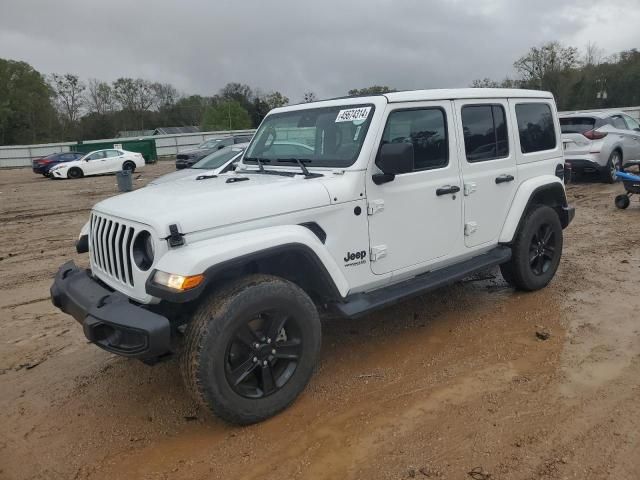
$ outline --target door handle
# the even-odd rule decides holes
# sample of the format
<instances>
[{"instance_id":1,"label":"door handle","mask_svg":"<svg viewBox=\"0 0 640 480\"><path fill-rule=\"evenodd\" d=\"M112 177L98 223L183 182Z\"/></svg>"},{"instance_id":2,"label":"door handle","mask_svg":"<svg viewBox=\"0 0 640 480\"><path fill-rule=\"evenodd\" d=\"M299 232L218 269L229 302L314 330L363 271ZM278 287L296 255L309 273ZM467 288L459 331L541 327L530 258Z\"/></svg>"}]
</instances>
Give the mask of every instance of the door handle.
<instances>
[{"instance_id":1,"label":"door handle","mask_svg":"<svg viewBox=\"0 0 640 480\"><path fill-rule=\"evenodd\" d=\"M510 182L514 180L514 176L506 174L504 174L495 178L495 183L497 184L506 183Z\"/></svg>"},{"instance_id":2,"label":"door handle","mask_svg":"<svg viewBox=\"0 0 640 480\"><path fill-rule=\"evenodd\" d=\"M440 196L448 194L454 194L459 192L460 191L460 187L455 185L447 185L442 187L441 187L436 190L436 196Z\"/></svg>"}]
</instances>

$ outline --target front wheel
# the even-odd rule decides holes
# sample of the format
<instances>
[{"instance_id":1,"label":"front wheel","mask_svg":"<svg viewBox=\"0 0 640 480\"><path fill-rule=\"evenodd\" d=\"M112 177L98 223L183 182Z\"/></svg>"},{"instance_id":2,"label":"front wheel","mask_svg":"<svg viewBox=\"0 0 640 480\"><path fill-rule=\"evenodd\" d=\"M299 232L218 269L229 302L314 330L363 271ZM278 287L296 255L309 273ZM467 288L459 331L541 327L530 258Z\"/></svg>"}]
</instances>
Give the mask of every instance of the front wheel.
<instances>
[{"instance_id":1,"label":"front wheel","mask_svg":"<svg viewBox=\"0 0 640 480\"><path fill-rule=\"evenodd\" d=\"M202 303L187 328L184 348L182 354L182 372L187 388L198 401L229 423L249 424L261 421L282 411L294 401L308 383L319 355L321 339L320 321L316 307L307 294L295 284L280 278L266 275L250 275L235 282Z\"/></svg>"},{"instance_id":2,"label":"front wheel","mask_svg":"<svg viewBox=\"0 0 640 480\"><path fill-rule=\"evenodd\" d=\"M521 290L532 291L545 287L551 280L557 270L561 257L563 244L562 227L557 213L551 207L540 205L531 210L526 216L522 227L518 233L512 246L512 257L510 261L500 266L503 276L508 283Z\"/></svg>"},{"instance_id":3,"label":"front wheel","mask_svg":"<svg viewBox=\"0 0 640 480\"><path fill-rule=\"evenodd\" d=\"M67 173L67 177L70 179L75 179L82 178L83 176L83 172L80 168L76 167L72 167Z\"/></svg>"}]
</instances>

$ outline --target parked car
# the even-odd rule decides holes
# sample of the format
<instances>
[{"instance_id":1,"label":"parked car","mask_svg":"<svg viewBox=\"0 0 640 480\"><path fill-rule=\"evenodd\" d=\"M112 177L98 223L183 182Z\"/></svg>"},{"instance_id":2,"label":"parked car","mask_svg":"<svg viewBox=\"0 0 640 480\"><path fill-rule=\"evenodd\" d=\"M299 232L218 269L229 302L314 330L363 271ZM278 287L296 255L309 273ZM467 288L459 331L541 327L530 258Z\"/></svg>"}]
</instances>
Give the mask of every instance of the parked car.
<instances>
[{"instance_id":1,"label":"parked car","mask_svg":"<svg viewBox=\"0 0 640 480\"><path fill-rule=\"evenodd\" d=\"M266 116L236 170L221 176L201 176L193 182L176 181L108 198L95 205L78 238L77 253L88 253L89 269L69 261L60 267L50 291L54 305L79 321L88 340L106 351L152 363L177 354L188 391L203 405L227 421L243 424L258 422L285 410L306 387L320 355L322 316L358 317L464 278L475 272L499 266L505 280L519 290L534 291L549 285L561 261L564 230L574 218L562 182L563 152L554 98L550 92L508 89L415 90L330 100L274 109ZM299 154L283 154L281 140L298 139Z\"/></svg>"},{"instance_id":2,"label":"parked car","mask_svg":"<svg viewBox=\"0 0 640 480\"><path fill-rule=\"evenodd\" d=\"M636 120L622 112L609 112L579 112L560 116L560 120L565 158L566 163L570 164L572 172L596 172L600 174L602 180L608 183L616 182L616 173L626 165L630 165L640 161L640 124Z\"/></svg>"},{"instance_id":3,"label":"parked car","mask_svg":"<svg viewBox=\"0 0 640 480\"><path fill-rule=\"evenodd\" d=\"M202 175L216 175L230 171L234 168L241 158L249 143L242 143L215 151L206 156L191 167L175 171L159 177L150 182L148 185L156 185L181 179L192 178L196 178Z\"/></svg>"},{"instance_id":4,"label":"parked car","mask_svg":"<svg viewBox=\"0 0 640 480\"><path fill-rule=\"evenodd\" d=\"M231 145L249 142L253 136L250 135L243 135L239 136L229 136L212 138L203 142L194 149L190 149L180 152L176 156L176 169L190 168L197 162L214 151Z\"/></svg>"},{"instance_id":5,"label":"parked car","mask_svg":"<svg viewBox=\"0 0 640 480\"><path fill-rule=\"evenodd\" d=\"M57 179L76 179L85 176L113 173L122 170L128 170L132 172L145 166L145 162L143 156L139 153L116 149L105 149L91 152L76 160L63 163L57 165L50 170L50 177Z\"/></svg>"},{"instance_id":6,"label":"parked car","mask_svg":"<svg viewBox=\"0 0 640 480\"><path fill-rule=\"evenodd\" d=\"M56 165L67 162L78 160L84 156L84 153L76 152L62 152L60 153L55 153L39 158L33 160L32 165L32 169L34 173L49 176L50 169Z\"/></svg>"}]
</instances>

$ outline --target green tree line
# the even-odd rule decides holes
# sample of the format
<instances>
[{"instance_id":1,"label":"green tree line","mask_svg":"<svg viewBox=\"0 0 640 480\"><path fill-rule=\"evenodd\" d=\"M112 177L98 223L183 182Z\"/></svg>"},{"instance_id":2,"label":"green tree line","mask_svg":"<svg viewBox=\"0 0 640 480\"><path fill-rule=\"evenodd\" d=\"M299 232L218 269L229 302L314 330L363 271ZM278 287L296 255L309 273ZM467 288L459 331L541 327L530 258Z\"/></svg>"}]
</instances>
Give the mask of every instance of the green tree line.
<instances>
[{"instance_id":1,"label":"green tree line","mask_svg":"<svg viewBox=\"0 0 640 480\"><path fill-rule=\"evenodd\" d=\"M25 62L0 59L0 145L24 144L109 138L117 136L119 131L151 129L162 126L200 126L204 131L255 128L271 109L289 104L289 99L279 91L265 92L241 83L229 83L215 94L208 96L182 94L173 85L136 78L120 78L110 83L95 79L83 80L73 73L44 75ZM584 51L554 41L533 48L514 62L514 76L499 80L487 78L475 80L472 87L505 87L549 90L554 94L560 110L570 110L640 105L640 52L635 48L606 57L596 45L588 45ZM374 85L348 90L348 96L377 94L396 91L388 86ZM300 101L309 102L317 100L317 94L307 90Z\"/></svg>"}]
</instances>

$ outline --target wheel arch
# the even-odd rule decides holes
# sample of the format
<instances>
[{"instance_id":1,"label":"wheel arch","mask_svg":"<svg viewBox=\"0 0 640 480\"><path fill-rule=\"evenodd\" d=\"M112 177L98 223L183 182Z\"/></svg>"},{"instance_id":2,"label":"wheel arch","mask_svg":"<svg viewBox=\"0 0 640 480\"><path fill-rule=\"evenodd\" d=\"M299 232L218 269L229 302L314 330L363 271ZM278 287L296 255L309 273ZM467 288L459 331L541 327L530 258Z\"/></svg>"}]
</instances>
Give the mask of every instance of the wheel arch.
<instances>
[{"instance_id":1,"label":"wheel arch","mask_svg":"<svg viewBox=\"0 0 640 480\"><path fill-rule=\"evenodd\" d=\"M545 205L549 206L555 210L559 217L563 228L567 227L571 220L567 210L568 205L565 191L563 183L556 176L544 176L523 183L517 191L516 196L509 212L499 239L499 243L510 243L513 239L521 227L524 218L534 205Z\"/></svg>"},{"instance_id":2,"label":"wheel arch","mask_svg":"<svg viewBox=\"0 0 640 480\"><path fill-rule=\"evenodd\" d=\"M296 226L274 227L267 229L260 236L260 231L251 232L251 238L239 236L238 241L243 243L234 242L229 238L206 241L206 245L192 246L199 251L189 253L190 245L171 250L165 255L172 258L161 259L155 267L159 270L188 275L202 273L206 276L204 284L192 290L177 293L156 285L151 281L153 273L147 278L146 289L148 294L170 302L183 303L198 299L205 293L219 288L229 281L244 275L259 273L276 276L290 281L301 287L317 304L324 304L344 298L348 289L347 281L320 240L305 226ZM276 234L287 232L286 239ZM200 255L209 253L206 259Z\"/></svg>"}]
</instances>

